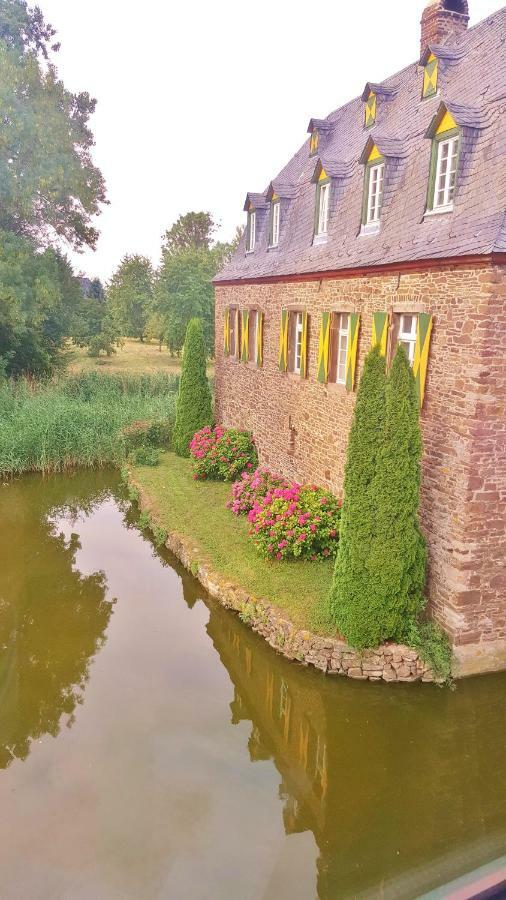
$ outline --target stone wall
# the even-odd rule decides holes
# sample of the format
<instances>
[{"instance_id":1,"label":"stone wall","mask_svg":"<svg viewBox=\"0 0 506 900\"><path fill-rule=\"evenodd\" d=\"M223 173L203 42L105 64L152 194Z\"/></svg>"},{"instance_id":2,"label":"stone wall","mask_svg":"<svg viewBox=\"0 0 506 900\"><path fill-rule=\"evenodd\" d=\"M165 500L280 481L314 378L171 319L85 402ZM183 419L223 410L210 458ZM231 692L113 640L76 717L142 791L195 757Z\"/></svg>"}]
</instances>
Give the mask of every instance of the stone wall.
<instances>
[{"instance_id":1,"label":"stone wall","mask_svg":"<svg viewBox=\"0 0 506 900\"><path fill-rule=\"evenodd\" d=\"M348 433L356 395L339 385L322 385L316 381L317 348L321 311L361 312L357 376L371 345L372 311L430 312L434 319L425 401L421 416L424 444L421 520L430 550L428 589L433 613L451 636L463 674L506 666L506 408L506 268L485 261L477 266L438 268L427 271L372 275L315 281L218 286L216 290L216 418L222 425L251 429L257 441L261 463L289 477L318 483L341 494ZM260 369L223 356L223 310L228 305L264 310L264 364ZM281 307L306 309L310 316L308 379L279 372L277 364Z\"/></svg>"}]
</instances>

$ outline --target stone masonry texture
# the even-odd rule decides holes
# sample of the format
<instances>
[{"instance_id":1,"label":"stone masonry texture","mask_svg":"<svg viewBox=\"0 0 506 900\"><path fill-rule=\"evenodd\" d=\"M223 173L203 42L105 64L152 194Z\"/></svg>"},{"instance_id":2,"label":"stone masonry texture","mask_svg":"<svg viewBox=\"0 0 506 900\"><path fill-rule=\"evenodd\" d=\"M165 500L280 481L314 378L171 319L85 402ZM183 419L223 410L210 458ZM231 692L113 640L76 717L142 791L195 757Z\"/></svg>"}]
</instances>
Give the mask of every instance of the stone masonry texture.
<instances>
[{"instance_id":1,"label":"stone masonry texture","mask_svg":"<svg viewBox=\"0 0 506 900\"><path fill-rule=\"evenodd\" d=\"M424 406L421 415L424 449L420 518L430 551L427 588L432 613L451 637L462 675L506 666L506 267L485 259L475 264L441 264L425 270L291 282L216 285L216 419L221 425L253 431L262 465L286 476L323 485L341 496L348 435L356 394L339 385L321 385L316 378L318 335L322 311L357 312L361 315L357 372L357 382L370 345L373 311L428 313L434 317ZM264 314L264 362L260 368L223 355L224 309L229 306L261 310ZM277 370L281 308L306 310L309 315L308 378L304 378Z\"/></svg>"}]
</instances>

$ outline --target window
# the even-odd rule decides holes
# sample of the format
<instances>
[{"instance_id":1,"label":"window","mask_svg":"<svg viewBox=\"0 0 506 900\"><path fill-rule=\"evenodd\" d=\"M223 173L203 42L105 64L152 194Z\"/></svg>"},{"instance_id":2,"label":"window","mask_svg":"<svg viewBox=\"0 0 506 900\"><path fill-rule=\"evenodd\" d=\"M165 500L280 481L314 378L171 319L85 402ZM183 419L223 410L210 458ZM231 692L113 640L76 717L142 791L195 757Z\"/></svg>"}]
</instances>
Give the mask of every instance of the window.
<instances>
[{"instance_id":1,"label":"window","mask_svg":"<svg viewBox=\"0 0 506 900\"><path fill-rule=\"evenodd\" d=\"M256 214L255 210L251 210L248 212L247 227L247 235L246 246L247 252L253 252L255 247L256 233Z\"/></svg>"},{"instance_id":2,"label":"window","mask_svg":"<svg viewBox=\"0 0 506 900\"><path fill-rule=\"evenodd\" d=\"M365 224L374 224L380 221L383 194L384 170L384 163L380 163L370 167L368 174L368 190L367 203L366 220Z\"/></svg>"},{"instance_id":3,"label":"window","mask_svg":"<svg viewBox=\"0 0 506 900\"><path fill-rule=\"evenodd\" d=\"M310 157L316 154L318 149L319 141L319 134L317 129L313 129L313 130L310 136Z\"/></svg>"},{"instance_id":4,"label":"window","mask_svg":"<svg viewBox=\"0 0 506 900\"><path fill-rule=\"evenodd\" d=\"M248 361L252 362L256 362L257 358L258 334L259 320L259 315L258 310L249 310L248 356Z\"/></svg>"},{"instance_id":5,"label":"window","mask_svg":"<svg viewBox=\"0 0 506 900\"><path fill-rule=\"evenodd\" d=\"M346 365L348 353L349 339L349 313L334 313L331 315L330 334L329 359L329 371L328 380L333 383L346 384Z\"/></svg>"},{"instance_id":6,"label":"window","mask_svg":"<svg viewBox=\"0 0 506 900\"><path fill-rule=\"evenodd\" d=\"M437 94L438 84L438 59L432 54L430 54L424 68L424 73L422 97L424 100Z\"/></svg>"},{"instance_id":7,"label":"window","mask_svg":"<svg viewBox=\"0 0 506 900\"><path fill-rule=\"evenodd\" d=\"M273 200L271 203L270 235L269 246L272 247L277 247L279 243L280 217L280 200Z\"/></svg>"},{"instance_id":8,"label":"window","mask_svg":"<svg viewBox=\"0 0 506 900\"><path fill-rule=\"evenodd\" d=\"M231 308L229 313L230 341L230 357L239 357L240 353L240 316L238 308Z\"/></svg>"},{"instance_id":9,"label":"window","mask_svg":"<svg viewBox=\"0 0 506 900\"><path fill-rule=\"evenodd\" d=\"M417 314L403 314L399 316L398 343L402 344L406 351L410 364L413 365L415 351L417 331Z\"/></svg>"},{"instance_id":10,"label":"window","mask_svg":"<svg viewBox=\"0 0 506 900\"><path fill-rule=\"evenodd\" d=\"M327 180L321 181L317 184L316 207L315 236L325 236L327 233L329 212L330 182Z\"/></svg>"},{"instance_id":11,"label":"window","mask_svg":"<svg viewBox=\"0 0 506 900\"><path fill-rule=\"evenodd\" d=\"M433 209L443 209L452 207L455 193L457 173L459 140L459 136L455 135L445 140L439 140L437 143L437 157L433 205Z\"/></svg>"},{"instance_id":12,"label":"window","mask_svg":"<svg viewBox=\"0 0 506 900\"><path fill-rule=\"evenodd\" d=\"M294 330L293 353L293 366L292 371L296 374L301 374L302 360L302 347L303 325L303 314L299 312L294 314Z\"/></svg>"},{"instance_id":13,"label":"window","mask_svg":"<svg viewBox=\"0 0 506 900\"><path fill-rule=\"evenodd\" d=\"M371 91L368 98L365 103L365 127L367 128L371 127L375 124L376 118L377 99L375 93Z\"/></svg>"}]
</instances>

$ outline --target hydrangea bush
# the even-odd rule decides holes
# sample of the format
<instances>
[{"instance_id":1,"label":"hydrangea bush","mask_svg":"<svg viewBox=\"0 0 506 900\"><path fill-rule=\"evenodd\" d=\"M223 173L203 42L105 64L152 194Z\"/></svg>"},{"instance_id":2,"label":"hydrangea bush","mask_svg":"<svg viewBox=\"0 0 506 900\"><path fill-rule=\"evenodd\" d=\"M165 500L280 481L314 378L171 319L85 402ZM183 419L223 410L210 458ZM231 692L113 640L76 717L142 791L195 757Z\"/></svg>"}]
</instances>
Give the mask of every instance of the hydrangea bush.
<instances>
[{"instance_id":1,"label":"hydrangea bush","mask_svg":"<svg viewBox=\"0 0 506 900\"><path fill-rule=\"evenodd\" d=\"M335 556L339 540L340 502L331 493L315 486L301 485L295 482L282 487L277 487L267 492L264 497L258 497L248 515L250 526L250 535L257 548L263 556L279 560L294 559L316 560Z\"/></svg>"},{"instance_id":2,"label":"hydrangea bush","mask_svg":"<svg viewBox=\"0 0 506 900\"><path fill-rule=\"evenodd\" d=\"M193 462L194 478L199 479L205 479L227 481L234 481L245 471L257 469L258 463L258 458L252 435L248 432L243 432L233 429L225 430L218 426L211 428L207 426L195 433L190 445L190 453Z\"/></svg>"},{"instance_id":3,"label":"hydrangea bush","mask_svg":"<svg viewBox=\"0 0 506 900\"><path fill-rule=\"evenodd\" d=\"M255 502L265 497L267 493L277 488L288 487L287 481L279 476L273 474L266 469L262 468L257 468L256 470L243 472L241 478L232 485L232 496L226 506L236 515L246 514L252 510Z\"/></svg>"}]
</instances>

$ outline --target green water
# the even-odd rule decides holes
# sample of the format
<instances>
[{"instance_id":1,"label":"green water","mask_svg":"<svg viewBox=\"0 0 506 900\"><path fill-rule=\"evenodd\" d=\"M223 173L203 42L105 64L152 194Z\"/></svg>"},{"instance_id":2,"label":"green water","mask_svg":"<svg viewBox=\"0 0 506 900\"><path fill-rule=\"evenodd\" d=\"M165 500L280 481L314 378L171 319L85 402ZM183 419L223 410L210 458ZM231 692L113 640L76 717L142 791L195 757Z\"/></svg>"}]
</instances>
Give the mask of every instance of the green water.
<instances>
[{"instance_id":1,"label":"green water","mask_svg":"<svg viewBox=\"0 0 506 900\"><path fill-rule=\"evenodd\" d=\"M367 684L329 678L284 661L228 612L207 600L198 584L167 555L158 553L135 525L135 513L123 499L117 477L109 472L43 478L32 476L0 487L0 897L5 900L104 900L124 898L198 900L303 900L358 897L412 898L506 852L506 674L463 681L454 692L429 686Z\"/></svg>"}]
</instances>

